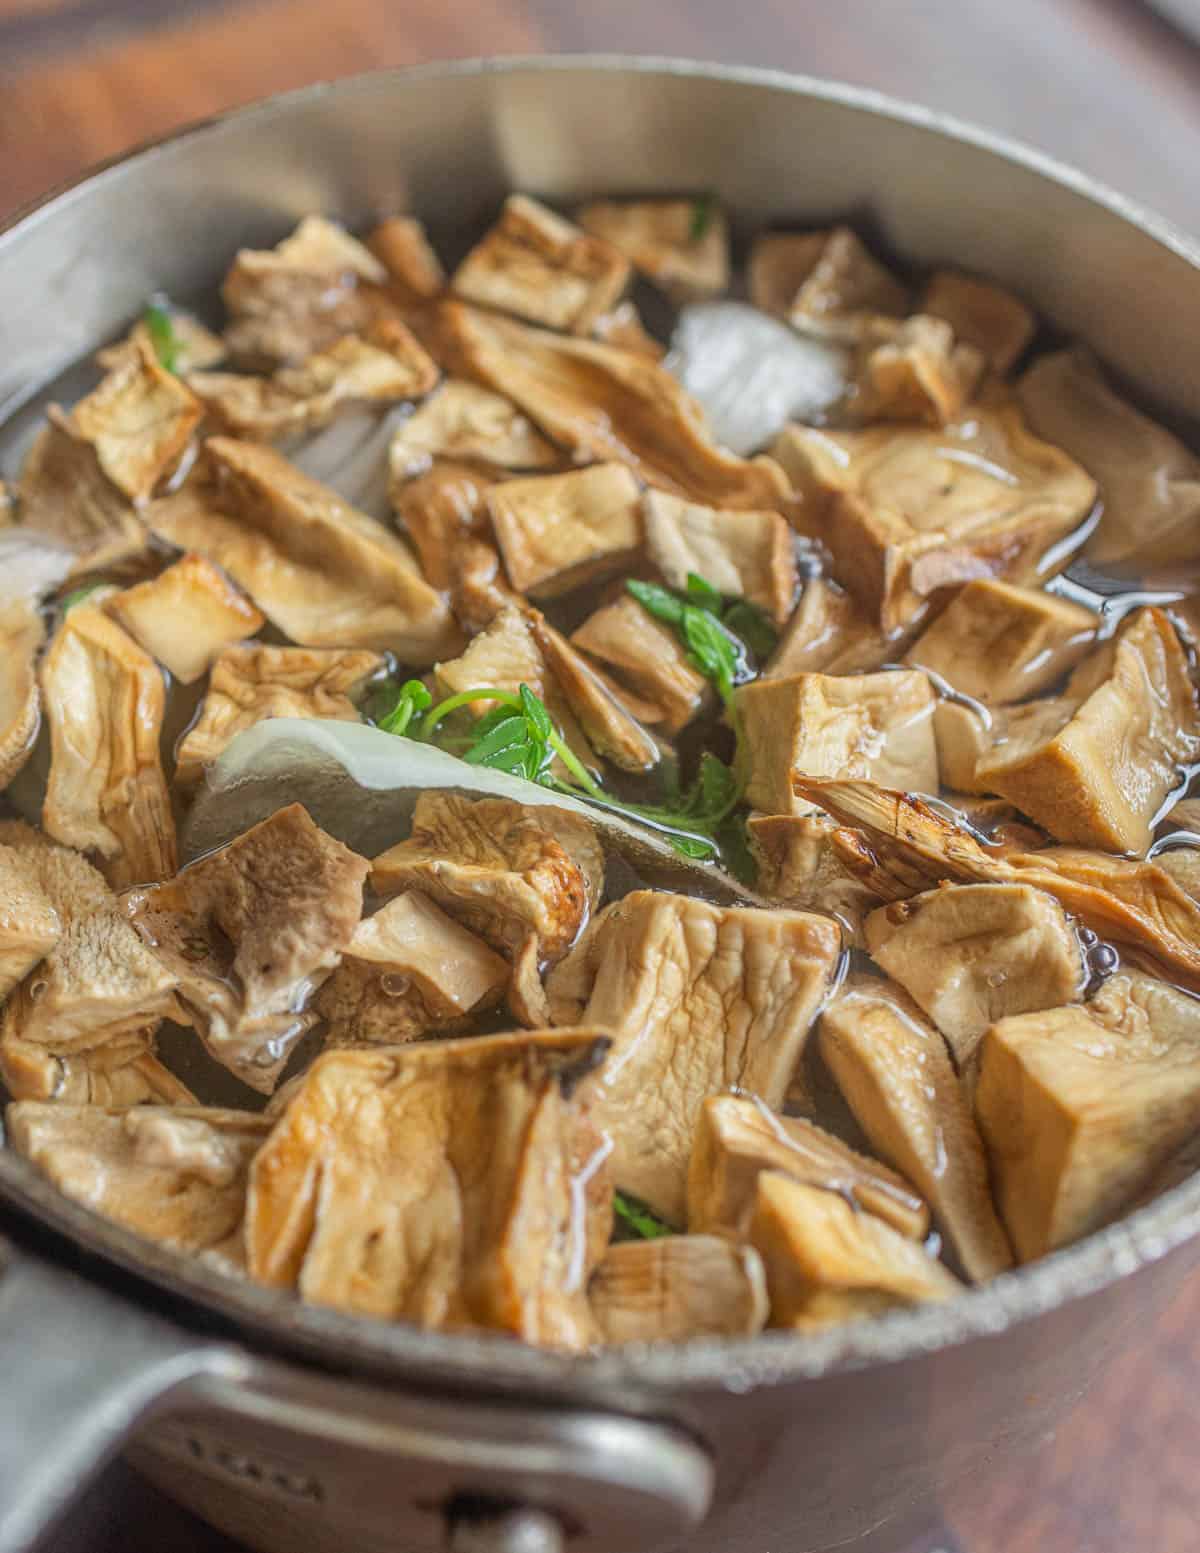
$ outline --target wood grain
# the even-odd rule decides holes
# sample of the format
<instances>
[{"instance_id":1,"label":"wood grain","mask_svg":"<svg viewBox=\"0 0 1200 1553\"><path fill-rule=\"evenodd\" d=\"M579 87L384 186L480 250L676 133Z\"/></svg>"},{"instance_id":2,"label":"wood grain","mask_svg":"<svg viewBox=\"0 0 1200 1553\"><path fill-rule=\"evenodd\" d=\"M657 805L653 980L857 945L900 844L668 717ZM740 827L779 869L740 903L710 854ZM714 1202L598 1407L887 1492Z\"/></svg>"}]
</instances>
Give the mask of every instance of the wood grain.
<instances>
[{"instance_id":1,"label":"wood grain","mask_svg":"<svg viewBox=\"0 0 1200 1553\"><path fill-rule=\"evenodd\" d=\"M0 0L0 215L92 162L193 118L311 80L438 57L591 48L727 58L850 79L980 121L1049 149L1200 232L1200 54L1135 0L927 0L908 6L881 0L765 0L610 0L588 6L574 0L199 0ZM1200 1292L1188 1290L1033 1460L998 1461L946 1503L947 1549L957 1540L968 1553L1193 1553L1197 1545L1196 1395L1200 1388ZM51 1553L232 1553L231 1546L167 1503L125 1468L114 1468L51 1542Z\"/></svg>"}]
</instances>

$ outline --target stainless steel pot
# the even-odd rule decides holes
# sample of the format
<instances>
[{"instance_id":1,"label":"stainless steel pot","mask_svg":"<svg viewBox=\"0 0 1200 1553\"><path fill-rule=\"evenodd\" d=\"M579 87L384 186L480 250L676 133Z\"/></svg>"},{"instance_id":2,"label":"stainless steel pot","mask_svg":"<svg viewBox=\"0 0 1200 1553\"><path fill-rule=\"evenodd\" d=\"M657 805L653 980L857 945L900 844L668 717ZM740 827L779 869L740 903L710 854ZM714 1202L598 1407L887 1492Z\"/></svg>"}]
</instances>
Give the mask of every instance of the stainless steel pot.
<instances>
[{"instance_id":1,"label":"stainless steel pot","mask_svg":"<svg viewBox=\"0 0 1200 1553\"><path fill-rule=\"evenodd\" d=\"M0 1224L10 1240L0 1277L0 1553L22 1550L108 1455L133 1439L137 1462L168 1491L236 1537L267 1551L393 1553L446 1546L531 1553L638 1553L685 1546L692 1553L808 1553L846 1545L896 1547L902 1525L1002 1447L1038 1440L1187 1275L1200 1253L1200 1179L1087 1242L951 1303L811 1337L785 1336L566 1360L492 1337L453 1337L346 1318L219 1275L101 1222L61 1197L14 1155L0 1150ZM1090 340L1132 385L1186 419L1200 413L1200 251L1162 223L1038 155L863 91L761 72L653 61L552 59L430 67L311 88L201 125L104 168L19 217L0 235L0 417L127 321L157 287L186 298L212 286L236 246L272 244L307 210L326 210L357 226L401 206L420 212L443 241L483 221L510 187L568 200L596 192L716 189L744 231L769 219L866 215L897 250L917 262L949 258L1017 288L1067 331Z\"/></svg>"}]
</instances>

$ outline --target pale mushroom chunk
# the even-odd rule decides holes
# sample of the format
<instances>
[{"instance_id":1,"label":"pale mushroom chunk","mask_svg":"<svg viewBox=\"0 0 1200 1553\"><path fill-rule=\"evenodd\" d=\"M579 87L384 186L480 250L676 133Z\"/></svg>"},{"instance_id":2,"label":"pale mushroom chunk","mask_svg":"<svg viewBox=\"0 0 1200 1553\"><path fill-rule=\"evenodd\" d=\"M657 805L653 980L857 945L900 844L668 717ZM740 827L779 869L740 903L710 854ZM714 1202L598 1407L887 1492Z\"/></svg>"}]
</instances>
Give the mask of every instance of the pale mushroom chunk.
<instances>
[{"instance_id":1,"label":"pale mushroom chunk","mask_svg":"<svg viewBox=\"0 0 1200 1553\"><path fill-rule=\"evenodd\" d=\"M69 1197L134 1232L182 1251L214 1253L224 1264L242 1264L240 1241L250 1163L270 1128L263 1118L240 1111L201 1107L115 1109L98 1105L80 1107L23 1102L9 1106L4 1123L12 1145Z\"/></svg>"},{"instance_id":2,"label":"pale mushroom chunk","mask_svg":"<svg viewBox=\"0 0 1200 1553\"><path fill-rule=\"evenodd\" d=\"M634 772L649 771L658 764L661 754L658 744L642 725L616 688L612 687L562 635L538 615L531 619L532 632L549 670L593 750L622 770Z\"/></svg>"},{"instance_id":3,"label":"pale mushroom chunk","mask_svg":"<svg viewBox=\"0 0 1200 1553\"><path fill-rule=\"evenodd\" d=\"M665 731L676 733L712 705L711 683L691 664L677 635L653 617L626 592L617 599L596 609L571 635L571 643L604 667L624 688L658 708Z\"/></svg>"},{"instance_id":4,"label":"pale mushroom chunk","mask_svg":"<svg viewBox=\"0 0 1200 1553\"><path fill-rule=\"evenodd\" d=\"M1156 566L1174 568L1200 557L1200 461L1177 437L1116 395L1109 387L1091 354L1077 348L1042 357L1021 378L1018 391L1023 411L1036 433L1069 452L1098 482L1102 503L1100 523L1086 545L1086 556L1097 566L1128 566L1137 572Z\"/></svg>"},{"instance_id":5,"label":"pale mushroom chunk","mask_svg":"<svg viewBox=\"0 0 1200 1553\"><path fill-rule=\"evenodd\" d=\"M463 570L464 552L475 542L491 550L498 568L498 556L490 545L492 530L486 494L493 478L463 463L439 459L415 477L391 483L391 503L403 531L416 550L423 573L432 586L440 590L453 589Z\"/></svg>"},{"instance_id":6,"label":"pale mushroom chunk","mask_svg":"<svg viewBox=\"0 0 1200 1553\"><path fill-rule=\"evenodd\" d=\"M174 470L202 416L201 404L179 377L163 368L152 350L144 346L108 373L91 393L74 405L70 418L76 432L93 446L100 469L118 490L136 504L148 499L161 479Z\"/></svg>"},{"instance_id":7,"label":"pale mushroom chunk","mask_svg":"<svg viewBox=\"0 0 1200 1553\"><path fill-rule=\"evenodd\" d=\"M644 498L646 554L671 587L684 590L690 574L698 575L724 595L746 599L760 608L779 626L792 614L798 579L791 529L782 515L774 511L720 511L652 490Z\"/></svg>"},{"instance_id":8,"label":"pale mushroom chunk","mask_svg":"<svg viewBox=\"0 0 1200 1553\"><path fill-rule=\"evenodd\" d=\"M336 967L360 920L367 862L319 829L299 803L280 810L221 849L203 856L165 884L130 893L125 902L132 925L160 962L178 978L178 997L211 1055L252 1088L270 1094L296 1040L314 1022L304 1003Z\"/></svg>"},{"instance_id":9,"label":"pale mushroom chunk","mask_svg":"<svg viewBox=\"0 0 1200 1553\"><path fill-rule=\"evenodd\" d=\"M641 549L643 535L640 490L632 472L622 463L608 463L569 473L508 480L491 487L486 497L497 540L512 588L535 599L550 598L629 569Z\"/></svg>"},{"instance_id":10,"label":"pale mushroom chunk","mask_svg":"<svg viewBox=\"0 0 1200 1553\"><path fill-rule=\"evenodd\" d=\"M1036 331L1036 320L1031 310L1014 294L996 285L953 270L937 270L930 278L921 300L920 312L948 323L958 339L979 350L996 373L1005 374L1011 370L1031 342Z\"/></svg>"},{"instance_id":11,"label":"pale mushroom chunk","mask_svg":"<svg viewBox=\"0 0 1200 1553\"><path fill-rule=\"evenodd\" d=\"M596 1116L612 1137L614 1180L671 1223L683 1222L688 1165L704 1099L735 1086L757 1093L769 1107L780 1109L817 1009L828 991L841 951L840 930L831 919L800 912L717 906L681 895L639 890L606 908L571 954L548 976L547 989L554 1021L597 1023L614 1032L613 1058L597 1090Z\"/></svg>"},{"instance_id":12,"label":"pale mushroom chunk","mask_svg":"<svg viewBox=\"0 0 1200 1553\"><path fill-rule=\"evenodd\" d=\"M552 1348L583 1350L596 1336L587 1296L588 1282L611 1223L611 1190L601 1152L604 1146L588 1119L594 1072L608 1048L603 1031L580 1029L410 1044L394 1049L327 1052L307 1072L251 1167L246 1238L250 1275L271 1286L296 1286L306 1301L434 1328L491 1327Z\"/></svg>"},{"instance_id":13,"label":"pale mushroom chunk","mask_svg":"<svg viewBox=\"0 0 1200 1553\"><path fill-rule=\"evenodd\" d=\"M40 699L36 662L45 632L41 616L32 603L19 598L0 604L0 790L7 787L24 765L31 753L40 723Z\"/></svg>"},{"instance_id":14,"label":"pale mushroom chunk","mask_svg":"<svg viewBox=\"0 0 1200 1553\"><path fill-rule=\"evenodd\" d=\"M54 946L62 933L62 922L53 902L30 872L21 855L14 849L0 844L0 1003L4 1000L24 977Z\"/></svg>"},{"instance_id":15,"label":"pale mushroom chunk","mask_svg":"<svg viewBox=\"0 0 1200 1553\"><path fill-rule=\"evenodd\" d=\"M904 655L904 662L936 672L957 690L985 704L1001 705L1044 693L1082 660L1095 641L1100 618L1087 608L1044 591L988 578L967 582Z\"/></svg>"},{"instance_id":16,"label":"pale mushroom chunk","mask_svg":"<svg viewBox=\"0 0 1200 1553\"><path fill-rule=\"evenodd\" d=\"M865 933L871 956L883 970L905 989L944 1035L962 1072L990 1024L1007 1016L1053 1008L1081 998L1087 979L1079 937L1060 904L1045 892L1022 884L946 885L878 909L866 919Z\"/></svg>"},{"instance_id":17,"label":"pale mushroom chunk","mask_svg":"<svg viewBox=\"0 0 1200 1553\"><path fill-rule=\"evenodd\" d=\"M638 270L653 281L677 303L702 300L727 290L730 278L729 235L726 214L712 198L706 196L696 200L668 199L593 202L581 208L576 216L581 228L626 254Z\"/></svg>"},{"instance_id":18,"label":"pale mushroom chunk","mask_svg":"<svg viewBox=\"0 0 1200 1553\"><path fill-rule=\"evenodd\" d=\"M552 440L570 451L576 462L615 460L629 465L646 483L720 508L773 509L789 497L788 482L779 466L770 458L743 459L723 450L710 436L699 407L661 364L642 355L592 341L558 335L455 302L442 305L440 323L455 371L478 380L515 401Z\"/></svg>"},{"instance_id":19,"label":"pale mushroom chunk","mask_svg":"<svg viewBox=\"0 0 1200 1553\"><path fill-rule=\"evenodd\" d=\"M974 1118L941 1034L928 1023L915 1003L896 984L858 973L848 978L821 1017L818 1029L821 1054L871 1146L922 1193L967 1276L974 1282L985 1281L1012 1266L1012 1252L996 1214L990 1192L987 1160Z\"/></svg>"},{"instance_id":20,"label":"pale mushroom chunk","mask_svg":"<svg viewBox=\"0 0 1200 1553\"><path fill-rule=\"evenodd\" d=\"M972 345L957 340L951 326L941 319L917 314L891 327L878 326L862 347L849 408L854 418L863 422L892 421L944 425L959 418L969 404L983 374L985 363L982 353Z\"/></svg>"},{"instance_id":21,"label":"pale mushroom chunk","mask_svg":"<svg viewBox=\"0 0 1200 1553\"><path fill-rule=\"evenodd\" d=\"M770 452L788 474L801 497L800 518L804 531L829 547L835 576L888 634L922 614L933 594L950 585L992 575L1018 582L1035 581L1042 566L1065 564L1064 542L1077 531L1094 506L1097 487L1088 473L1061 449L1033 436L1017 407L997 394L985 394L963 419L942 428L879 425L845 432L791 425L775 441Z\"/></svg>"},{"instance_id":22,"label":"pale mushroom chunk","mask_svg":"<svg viewBox=\"0 0 1200 1553\"><path fill-rule=\"evenodd\" d=\"M233 436L268 441L310 434L351 410L382 407L423 397L437 384L438 368L409 330L397 319L385 318L367 326L362 334L348 334L294 366L281 366L269 377L210 372L189 374L188 386L223 429Z\"/></svg>"},{"instance_id":23,"label":"pale mushroom chunk","mask_svg":"<svg viewBox=\"0 0 1200 1553\"><path fill-rule=\"evenodd\" d=\"M989 1153L1000 1211L1021 1261L1029 1261L1091 1233L1128 1209L1200 1124L1200 1002L1172 987L1139 974L1113 976L1090 1003L1005 1019L992 1026L984 1041L974 1104Z\"/></svg>"},{"instance_id":24,"label":"pale mushroom chunk","mask_svg":"<svg viewBox=\"0 0 1200 1553\"><path fill-rule=\"evenodd\" d=\"M93 1047L61 1054L0 1029L0 1076L13 1099L19 1101L53 1102L57 1106L85 1106L195 1105L197 1097L156 1057L153 1028L119 1034Z\"/></svg>"},{"instance_id":25,"label":"pale mushroom chunk","mask_svg":"<svg viewBox=\"0 0 1200 1553\"><path fill-rule=\"evenodd\" d=\"M866 915L882 903L879 896L848 867L833 846L834 821L816 812L808 814L750 815L746 823L748 844L757 866L756 891L771 901L793 908L824 912L839 921L848 945L864 948L863 925Z\"/></svg>"},{"instance_id":26,"label":"pale mushroom chunk","mask_svg":"<svg viewBox=\"0 0 1200 1553\"><path fill-rule=\"evenodd\" d=\"M758 1252L717 1236L690 1234L612 1244L594 1274L589 1287L590 1303L602 1340L608 1343L675 1341L707 1336L753 1336L764 1327L768 1313L765 1278Z\"/></svg>"},{"instance_id":27,"label":"pale mushroom chunk","mask_svg":"<svg viewBox=\"0 0 1200 1553\"><path fill-rule=\"evenodd\" d=\"M162 879L176 869L175 826L159 749L166 697L162 674L154 660L93 602L85 601L70 609L52 641L41 666L41 693L50 734L51 760L42 820L50 836L79 850L98 854L107 879L115 887Z\"/></svg>"},{"instance_id":28,"label":"pale mushroom chunk","mask_svg":"<svg viewBox=\"0 0 1200 1553\"><path fill-rule=\"evenodd\" d=\"M776 648L762 670L763 678L785 678L812 671L837 675L872 673L897 655L894 644L882 635L877 624L864 613L854 596L823 577L814 577L806 582L797 605Z\"/></svg>"},{"instance_id":29,"label":"pale mushroom chunk","mask_svg":"<svg viewBox=\"0 0 1200 1553\"><path fill-rule=\"evenodd\" d=\"M432 1031L446 1032L467 1026L471 1015L494 1007L501 999L509 981L510 965L483 942L416 890L387 902L378 912L360 922L344 952L341 963L317 994L314 1007L328 1025L329 1043L401 1042Z\"/></svg>"},{"instance_id":30,"label":"pale mushroom chunk","mask_svg":"<svg viewBox=\"0 0 1200 1553\"><path fill-rule=\"evenodd\" d=\"M22 528L45 537L75 555L75 571L97 569L122 562L144 551L148 535L129 498L109 479L100 464L95 446L76 429L72 419L55 406L50 407L45 424L35 437L22 464L18 487Z\"/></svg>"},{"instance_id":31,"label":"pale mushroom chunk","mask_svg":"<svg viewBox=\"0 0 1200 1553\"><path fill-rule=\"evenodd\" d=\"M925 675L915 670L855 676L835 676L811 673L761 680L738 689L737 700L749 756L750 775L745 794L752 806L768 814L804 813L812 805L796 793L795 776L867 778L913 791L937 792L938 771L933 719L936 697Z\"/></svg>"},{"instance_id":32,"label":"pale mushroom chunk","mask_svg":"<svg viewBox=\"0 0 1200 1553\"><path fill-rule=\"evenodd\" d=\"M807 1120L777 1115L756 1098L724 1095L708 1100L702 1108L689 1168L687 1188L687 1222L689 1231L745 1236L754 1210L757 1182L763 1171L778 1171L798 1181L838 1194L859 1210L872 1213L903 1235L921 1242L929 1234L929 1209L907 1181L888 1168L848 1147L832 1134Z\"/></svg>"},{"instance_id":33,"label":"pale mushroom chunk","mask_svg":"<svg viewBox=\"0 0 1200 1553\"><path fill-rule=\"evenodd\" d=\"M1144 853L1150 843L1153 820L1179 779L1181 769L1200 754L1200 711L1183 650L1168 617L1158 609L1142 609L1130 618L1114 648L1106 647L1076 670L1064 693L1065 722L1046 730L1038 720L1031 727L1010 718L1005 738L977 767L978 782L1014 803L1058 840L1123 853Z\"/></svg>"},{"instance_id":34,"label":"pale mushroom chunk","mask_svg":"<svg viewBox=\"0 0 1200 1553\"><path fill-rule=\"evenodd\" d=\"M162 664L180 684L191 684L201 677L226 648L261 629L265 617L213 562L192 551L151 579L134 585L105 600L105 610L137 643Z\"/></svg>"},{"instance_id":35,"label":"pale mushroom chunk","mask_svg":"<svg viewBox=\"0 0 1200 1553\"><path fill-rule=\"evenodd\" d=\"M957 1279L922 1247L870 1213L858 1211L837 1193L814 1187L774 1171L764 1171L758 1178L748 1241L760 1253L766 1273L771 1326L806 1330L870 1316L893 1308L950 1298L962 1289Z\"/></svg>"},{"instance_id":36,"label":"pale mushroom chunk","mask_svg":"<svg viewBox=\"0 0 1200 1553\"><path fill-rule=\"evenodd\" d=\"M386 219L373 229L365 241L366 248L386 269L388 286L406 302L432 298L444 289L446 278L444 268L429 240L423 222L413 217L394 216Z\"/></svg>"},{"instance_id":37,"label":"pale mushroom chunk","mask_svg":"<svg viewBox=\"0 0 1200 1553\"><path fill-rule=\"evenodd\" d=\"M774 233L758 237L752 248L747 272L751 298L757 307L786 319L798 329L855 341L873 328L878 317L901 317L908 309L908 290L867 249L850 229L841 227L806 233Z\"/></svg>"},{"instance_id":38,"label":"pale mushroom chunk","mask_svg":"<svg viewBox=\"0 0 1200 1553\"><path fill-rule=\"evenodd\" d=\"M529 472L553 469L563 458L517 405L503 394L462 379L449 378L397 428L388 450L394 503L398 502L397 487L426 470L435 459L445 459L500 472Z\"/></svg>"},{"instance_id":39,"label":"pale mushroom chunk","mask_svg":"<svg viewBox=\"0 0 1200 1553\"><path fill-rule=\"evenodd\" d=\"M1164 872L1193 900L1200 902L1200 847L1179 845L1163 849L1155 855L1155 863Z\"/></svg>"},{"instance_id":40,"label":"pale mushroom chunk","mask_svg":"<svg viewBox=\"0 0 1200 1553\"><path fill-rule=\"evenodd\" d=\"M590 235L535 200L516 193L508 197L497 222L461 262L451 278L451 289L471 302L513 314L551 328L586 334L596 319L612 307L627 288L630 270L628 260L611 244Z\"/></svg>"},{"instance_id":41,"label":"pale mushroom chunk","mask_svg":"<svg viewBox=\"0 0 1200 1553\"><path fill-rule=\"evenodd\" d=\"M178 744L176 752L176 782L190 789L238 734L269 717L293 717L361 721L353 696L385 666L380 654L360 649L323 649L250 644L226 648L214 661L206 694L198 716Z\"/></svg>"}]
</instances>

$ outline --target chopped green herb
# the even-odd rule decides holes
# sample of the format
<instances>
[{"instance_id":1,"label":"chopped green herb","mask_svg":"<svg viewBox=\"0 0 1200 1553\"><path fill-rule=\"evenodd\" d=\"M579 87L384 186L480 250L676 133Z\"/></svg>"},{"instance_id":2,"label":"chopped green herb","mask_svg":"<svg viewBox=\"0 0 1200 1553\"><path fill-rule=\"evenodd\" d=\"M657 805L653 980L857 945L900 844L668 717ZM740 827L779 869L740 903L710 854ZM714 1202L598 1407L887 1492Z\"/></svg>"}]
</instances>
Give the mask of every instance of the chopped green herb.
<instances>
[{"instance_id":1,"label":"chopped green herb","mask_svg":"<svg viewBox=\"0 0 1200 1553\"><path fill-rule=\"evenodd\" d=\"M100 589L108 585L105 579L84 585L64 596L60 603L60 609L64 615L78 604Z\"/></svg>"},{"instance_id":2,"label":"chopped green herb","mask_svg":"<svg viewBox=\"0 0 1200 1553\"><path fill-rule=\"evenodd\" d=\"M636 579L627 579L626 589L651 615L673 626L681 625L686 605L671 591L657 584Z\"/></svg>"},{"instance_id":3,"label":"chopped green herb","mask_svg":"<svg viewBox=\"0 0 1200 1553\"><path fill-rule=\"evenodd\" d=\"M778 635L772 622L759 607L745 600L735 600L725 609L721 617L724 625L747 645L757 661L761 663L773 652L778 642Z\"/></svg>"},{"instance_id":4,"label":"chopped green herb","mask_svg":"<svg viewBox=\"0 0 1200 1553\"><path fill-rule=\"evenodd\" d=\"M617 1189L614 1193L613 1203L615 1216L618 1221L617 1229L632 1232L624 1238L656 1239L672 1235L677 1232L639 1200Z\"/></svg>"},{"instance_id":5,"label":"chopped green herb","mask_svg":"<svg viewBox=\"0 0 1200 1553\"><path fill-rule=\"evenodd\" d=\"M750 846L745 813L730 813L716 829L716 838L721 860L728 871L741 883L749 889L756 888L758 873L758 864Z\"/></svg>"},{"instance_id":6,"label":"chopped green herb","mask_svg":"<svg viewBox=\"0 0 1200 1553\"><path fill-rule=\"evenodd\" d=\"M415 714L428 708L432 703L431 693L420 680L410 679L401 686L398 697L390 710L377 719L377 726L386 732L398 735L405 734Z\"/></svg>"},{"instance_id":7,"label":"chopped green herb","mask_svg":"<svg viewBox=\"0 0 1200 1553\"><path fill-rule=\"evenodd\" d=\"M716 202L713 194L707 194L694 201L689 231L689 240L694 243L700 241L706 234L711 224L715 211Z\"/></svg>"},{"instance_id":8,"label":"chopped green herb","mask_svg":"<svg viewBox=\"0 0 1200 1553\"><path fill-rule=\"evenodd\" d=\"M724 599L720 592L705 579L692 572L688 572L686 582L686 591L689 601L720 619L724 606Z\"/></svg>"},{"instance_id":9,"label":"chopped green herb","mask_svg":"<svg viewBox=\"0 0 1200 1553\"><path fill-rule=\"evenodd\" d=\"M724 701L729 704L736 683L748 676L748 666L742 642L720 622L713 609L713 600L720 604L721 596L716 589L694 574L688 574L689 597L703 599L702 603L686 601L665 587L636 579L627 579L626 590L653 616L672 626L687 649L689 658L696 668L714 683Z\"/></svg>"},{"instance_id":10,"label":"chopped green herb","mask_svg":"<svg viewBox=\"0 0 1200 1553\"><path fill-rule=\"evenodd\" d=\"M170 312L161 302L151 302L144 311L143 320L160 365L168 372L175 372L181 344L175 332Z\"/></svg>"}]
</instances>

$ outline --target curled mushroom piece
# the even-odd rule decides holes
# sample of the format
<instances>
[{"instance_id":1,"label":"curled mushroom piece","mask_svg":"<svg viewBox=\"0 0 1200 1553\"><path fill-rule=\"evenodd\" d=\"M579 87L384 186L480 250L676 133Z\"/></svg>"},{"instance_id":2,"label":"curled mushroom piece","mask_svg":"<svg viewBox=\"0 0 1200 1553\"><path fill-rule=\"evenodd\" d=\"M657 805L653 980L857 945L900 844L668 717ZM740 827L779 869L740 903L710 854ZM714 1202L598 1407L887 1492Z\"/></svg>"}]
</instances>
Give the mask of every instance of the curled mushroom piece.
<instances>
[{"instance_id":1,"label":"curled mushroom piece","mask_svg":"<svg viewBox=\"0 0 1200 1553\"><path fill-rule=\"evenodd\" d=\"M624 594L612 602L601 606L572 633L571 643L615 677L624 690L648 701L668 732L677 732L712 704L713 698L708 680L694 668L677 636L658 622L629 595Z\"/></svg>"},{"instance_id":2,"label":"curled mushroom piece","mask_svg":"<svg viewBox=\"0 0 1200 1553\"><path fill-rule=\"evenodd\" d=\"M886 638L849 593L824 577L812 577L805 582L802 594L776 649L763 668L763 678L782 678L812 671L840 676L871 673L898 656L903 640Z\"/></svg>"},{"instance_id":3,"label":"curled mushroom piece","mask_svg":"<svg viewBox=\"0 0 1200 1553\"><path fill-rule=\"evenodd\" d=\"M35 607L24 599L0 603L0 789L6 788L30 756L40 722L40 697L36 667L37 655L44 639L44 625Z\"/></svg>"},{"instance_id":4,"label":"curled mushroom piece","mask_svg":"<svg viewBox=\"0 0 1200 1553\"><path fill-rule=\"evenodd\" d=\"M634 265L677 301L702 299L723 292L729 284L729 240L726 216L718 204L708 196L693 200L596 201L581 208L577 218L581 228L627 255Z\"/></svg>"},{"instance_id":5,"label":"curled mushroom piece","mask_svg":"<svg viewBox=\"0 0 1200 1553\"><path fill-rule=\"evenodd\" d=\"M706 1336L748 1336L761 1330L768 1316L764 1270L757 1252L717 1236L690 1234L612 1244L588 1286L591 1306L602 1339L609 1343L669 1341Z\"/></svg>"},{"instance_id":6,"label":"curled mushroom piece","mask_svg":"<svg viewBox=\"0 0 1200 1553\"><path fill-rule=\"evenodd\" d=\"M265 617L214 563L192 551L151 579L137 584L105 600L105 610L142 647L157 660L182 684L191 684L207 672L224 649L261 629Z\"/></svg>"},{"instance_id":7,"label":"curled mushroom piece","mask_svg":"<svg viewBox=\"0 0 1200 1553\"><path fill-rule=\"evenodd\" d=\"M757 239L750 256L748 277L751 296L756 306L787 319L795 328L855 342L874 327L877 317L900 317L907 309L907 289L878 262L849 228L841 227L807 233L770 233Z\"/></svg>"},{"instance_id":8,"label":"curled mushroom piece","mask_svg":"<svg viewBox=\"0 0 1200 1553\"><path fill-rule=\"evenodd\" d=\"M423 300L436 296L445 286L445 272L421 221L410 216L394 216L384 219L367 237L364 244L370 252L386 269L388 289L403 302Z\"/></svg>"},{"instance_id":9,"label":"curled mushroom piece","mask_svg":"<svg viewBox=\"0 0 1200 1553\"><path fill-rule=\"evenodd\" d=\"M491 471L531 472L551 469L561 462L561 456L516 405L502 394L461 379L449 379L397 428L388 452L395 504L404 481L424 472L435 459L444 459Z\"/></svg>"},{"instance_id":10,"label":"curled mushroom piece","mask_svg":"<svg viewBox=\"0 0 1200 1553\"><path fill-rule=\"evenodd\" d=\"M787 907L822 912L838 920L848 945L865 949L863 926L866 916L882 903L879 895L862 881L836 850L833 839L836 825L828 816L815 812L804 814L751 814L746 826L748 844L757 866L757 889L771 901Z\"/></svg>"},{"instance_id":11,"label":"curled mushroom piece","mask_svg":"<svg viewBox=\"0 0 1200 1553\"><path fill-rule=\"evenodd\" d=\"M892 327L877 324L861 348L849 408L855 420L915 422L942 426L961 417L980 381L986 364L982 353L973 346L957 341L950 325L942 319L917 314Z\"/></svg>"}]
</instances>

